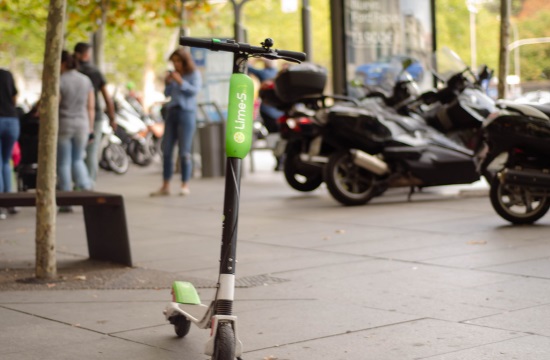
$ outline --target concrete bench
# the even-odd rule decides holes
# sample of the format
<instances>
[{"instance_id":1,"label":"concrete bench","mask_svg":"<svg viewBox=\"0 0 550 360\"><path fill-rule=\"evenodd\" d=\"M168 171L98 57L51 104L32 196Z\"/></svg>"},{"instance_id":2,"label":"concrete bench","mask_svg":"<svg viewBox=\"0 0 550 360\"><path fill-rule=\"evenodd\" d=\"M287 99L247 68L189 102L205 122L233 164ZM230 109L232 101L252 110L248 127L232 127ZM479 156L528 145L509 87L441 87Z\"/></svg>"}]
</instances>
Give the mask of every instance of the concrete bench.
<instances>
[{"instance_id":1,"label":"concrete bench","mask_svg":"<svg viewBox=\"0 0 550 360\"><path fill-rule=\"evenodd\" d=\"M88 191L73 191L69 192L59 191L56 194L56 202L58 206L82 206L85 224L89 255L90 259L114 262L128 266L132 266L128 232L127 227L124 204L122 195ZM36 193L20 192L18 193L0 193L0 207L36 207Z\"/></svg>"}]
</instances>

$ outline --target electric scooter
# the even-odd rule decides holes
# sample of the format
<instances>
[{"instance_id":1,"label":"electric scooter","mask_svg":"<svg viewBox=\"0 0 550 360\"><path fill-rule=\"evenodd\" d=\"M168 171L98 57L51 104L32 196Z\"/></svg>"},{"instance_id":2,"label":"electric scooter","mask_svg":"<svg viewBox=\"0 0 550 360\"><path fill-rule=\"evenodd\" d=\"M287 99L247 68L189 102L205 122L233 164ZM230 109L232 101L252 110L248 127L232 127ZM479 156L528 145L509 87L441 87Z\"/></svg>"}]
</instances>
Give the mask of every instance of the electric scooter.
<instances>
[{"instance_id":1,"label":"electric scooter","mask_svg":"<svg viewBox=\"0 0 550 360\"><path fill-rule=\"evenodd\" d=\"M180 45L185 46L203 48L214 51L234 52L233 71L230 80L228 110L226 132L226 169L221 251L219 275L216 294L209 306L203 305L194 286L190 282L177 281L172 284L172 301L164 311L165 318L174 326L177 337L184 337L189 332L191 322L204 329L211 328L211 335L205 346L205 354L211 356L211 360L228 360L241 359L242 351L242 344L239 338L237 319L232 310L234 298L237 233L240 186L243 159L249 152L252 139L253 117L254 85L247 73L247 60L251 57L261 57L274 60L282 59L287 61L296 62L305 61L305 53L273 49L273 40L268 38L259 47L237 42L233 40L203 39L187 37L180 37Z\"/></svg>"}]
</instances>

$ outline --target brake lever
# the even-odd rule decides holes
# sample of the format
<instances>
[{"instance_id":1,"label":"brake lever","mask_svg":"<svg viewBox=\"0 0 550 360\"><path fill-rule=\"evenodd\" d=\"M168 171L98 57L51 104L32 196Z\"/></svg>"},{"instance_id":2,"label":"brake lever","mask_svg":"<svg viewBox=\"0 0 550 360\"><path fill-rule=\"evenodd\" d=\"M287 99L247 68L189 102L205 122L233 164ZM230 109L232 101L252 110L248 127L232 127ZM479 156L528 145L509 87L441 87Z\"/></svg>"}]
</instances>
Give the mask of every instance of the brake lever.
<instances>
[{"instance_id":1,"label":"brake lever","mask_svg":"<svg viewBox=\"0 0 550 360\"><path fill-rule=\"evenodd\" d=\"M290 57L282 56L281 56L276 53L266 53L264 54L257 54L258 56L271 60L283 60L300 64L302 62L298 60Z\"/></svg>"}]
</instances>

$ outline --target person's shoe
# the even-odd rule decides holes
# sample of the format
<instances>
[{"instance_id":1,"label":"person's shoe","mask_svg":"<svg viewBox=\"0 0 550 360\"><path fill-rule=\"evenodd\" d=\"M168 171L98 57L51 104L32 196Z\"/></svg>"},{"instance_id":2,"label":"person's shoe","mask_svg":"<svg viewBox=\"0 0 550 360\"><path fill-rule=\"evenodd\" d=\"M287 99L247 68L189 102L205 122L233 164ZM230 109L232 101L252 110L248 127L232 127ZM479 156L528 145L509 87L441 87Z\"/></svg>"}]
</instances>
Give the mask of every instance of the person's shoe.
<instances>
[{"instance_id":1,"label":"person's shoe","mask_svg":"<svg viewBox=\"0 0 550 360\"><path fill-rule=\"evenodd\" d=\"M180 188L179 195L182 196L186 196L190 194L190 189L186 187L187 188Z\"/></svg>"},{"instance_id":2,"label":"person's shoe","mask_svg":"<svg viewBox=\"0 0 550 360\"><path fill-rule=\"evenodd\" d=\"M71 206L60 206L58 210L60 214L61 213L73 213L74 211L73 207Z\"/></svg>"},{"instance_id":3,"label":"person's shoe","mask_svg":"<svg viewBox=\"0 0 550 360\"><path fill-rule=\"evenodd\" d=\"M7 219L7 212L5 208L0 208L0 220L4 220Z\"/></svg>"},{"instance_id":4,"label":"person's shoe","mask_svg":"<svg viewBox=\"0 0 550 360\"><path fill-rule=\"evenodd\" d=\"M13 215L19 213L20 210L18 208L14 207L11 207L7 208L7 210L8 214Z\"/></svg>"},{"instance_id":5,"label":"person's shoe","mask_svg":"<svg viewBox=\"0 0 550 360\"><path fill-rule=\"evenodd\" d=\"M150 196L153 197L166 196L170 195L170 193L168 189L162 189L162 188L158 190L150 193Z\"/></svg>"}]
</instances>

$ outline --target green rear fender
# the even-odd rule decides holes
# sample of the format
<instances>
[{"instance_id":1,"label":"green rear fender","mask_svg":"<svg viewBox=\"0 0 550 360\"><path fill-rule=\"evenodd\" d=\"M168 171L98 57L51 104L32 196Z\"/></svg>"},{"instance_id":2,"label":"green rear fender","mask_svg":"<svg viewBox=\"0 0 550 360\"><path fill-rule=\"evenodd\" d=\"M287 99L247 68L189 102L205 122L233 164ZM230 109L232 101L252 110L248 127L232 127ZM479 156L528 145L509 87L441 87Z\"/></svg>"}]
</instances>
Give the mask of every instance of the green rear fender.
<instances>
[{"instance_id":1,"label":"green rear fender","mask_svg":"<svg viewBox=\"0 0 550 360\"><path fill-rule=\"evenodd\" d=\"M254 103L254 86L251 78L245 74L232 74L230 81L228 114L227 118L226 141L226 156L236 158L244 158L250 150L252 142L252 135Z\"/></svg>"},{"instance_id":2,"label":"green rear fender","mask_svg":"<svg viewBox=\"0 0 550 360\"><path fill-rule=\"evenodd\" d=\"M186 304L190 304L197 305L201 303L200 298L194 286L190 282L175 281L172 285L172 293L173 301L177 303Z\"/></svg>"}]
</instances>

